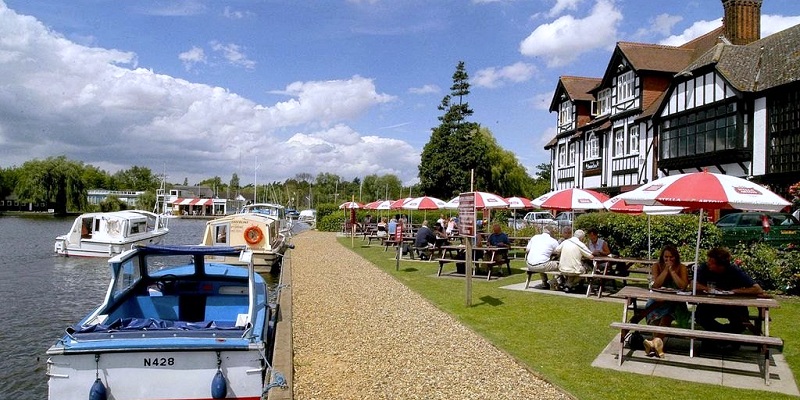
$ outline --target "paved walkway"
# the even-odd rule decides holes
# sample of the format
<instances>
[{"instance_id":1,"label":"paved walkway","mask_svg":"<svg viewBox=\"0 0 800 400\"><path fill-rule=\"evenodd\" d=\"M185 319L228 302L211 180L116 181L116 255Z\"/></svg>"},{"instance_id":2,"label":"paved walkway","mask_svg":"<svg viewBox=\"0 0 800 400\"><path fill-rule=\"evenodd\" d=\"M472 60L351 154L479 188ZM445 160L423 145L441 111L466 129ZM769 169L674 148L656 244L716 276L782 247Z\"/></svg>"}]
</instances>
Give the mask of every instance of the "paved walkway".
<instances>
[{"instance_id":1,"label":"paved walkway","mask_svg":"<svg viewBox=\"0 0 800 400\"><path fill-rule=\"evenodd\" d=\"M538 377L506 354L352 251L336 243L336 233L308 231L292 239L297 248L291 254L292 269L294 364L294 398L298 400L320 399L570 399L569 395Z\"/></svg>"}]
</instances>

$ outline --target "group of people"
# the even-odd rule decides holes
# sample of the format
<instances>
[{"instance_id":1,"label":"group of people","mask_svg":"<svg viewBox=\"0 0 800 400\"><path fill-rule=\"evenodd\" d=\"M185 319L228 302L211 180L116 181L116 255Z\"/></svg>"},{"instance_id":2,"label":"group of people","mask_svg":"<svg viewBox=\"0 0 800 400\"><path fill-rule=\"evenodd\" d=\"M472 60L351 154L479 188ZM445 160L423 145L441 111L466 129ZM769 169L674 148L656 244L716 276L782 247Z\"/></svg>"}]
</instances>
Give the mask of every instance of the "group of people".
<instances>
[{"instance_id":1,"label":"group of people","mask_svg":"<svg viewBox=\"0 0 800 400\"><path fill-rule=\"evenodd\" d=\"M526 260L529 273L539 273L542 283L536 288L549 288L553 290L560 289L566 292L574 292L579 289L582 281L580 275L584 274L595 256L606 256L610 254L608 244L598 237L597 230L589 229L589 244L583 242L587 234L582 230L577 230L571 234L570 228L565 228L560 242L553 235L555 228L545 226L541 233L533 236L529 241L526 247ZM548 278L547 272L561 272L552 278Z\"/></svg>"},{"instance_id":2,"label":"group of people","mask_svg":"<svg viewBox=\"0 0 800 400\"><path fill-rule=\"evenodd\" d=\"M599 238L596 229L589 229L589 239L587 243L582 242L585 235L582 230L576 230L572 236L559 241L552 236L553 230L546 227L541 233L533 236L526 247L526 260L529 273L539 273L543 283L540 288L562 289L568 292L573 290L580 280L579 275L585 273L587 266L585 262L599 256L606 256L611 253L607 243ZM707 251L706 262L699 264L697 269L696 292L714 293L717 289L740 295L763 295L765 290L732 261L730 252L724 248L714 248ZM747 307L706 304L698 304L695 313L695 322L706 330L731 333L741 333L748 329L755 334L760 334L760 328L751 322ZM688 267L682 262L677 248L673 245L666 245L661 251L657 262L652 266L651 273L652 288L669 288L681 291L691 290L691 281ZM685 302L657 301L650 299L643 310L646 321L649 325L670 326L675 321L688 321L690 315ZM650 339L644 340L643 346L646 353L651 356L664 357L664 334L656 334ZM701 347L708 351L731 350L736 347L736 343L719 343L704 341ZM548 279L546 272L559 271L564 280ZM616 274L627 274L627 270L618 270Z\"/></svg>"},{"instance_id":3,"label":"group of people","mask_svg":"<svg viewBox=\"0 0 800 400\"><path fill-rule=\"evenodd\" d=\"M433 253L437 246L437 238L439 244L448 244L448 240L451 236L456 226L456 222L455 218L450 218L445 222L443 214L433 227L429 227L429 220L424 220L421 226L418 230L415 237L414 247L418 251L420 259L432 259Z\"/></svg>"}]
</instances>

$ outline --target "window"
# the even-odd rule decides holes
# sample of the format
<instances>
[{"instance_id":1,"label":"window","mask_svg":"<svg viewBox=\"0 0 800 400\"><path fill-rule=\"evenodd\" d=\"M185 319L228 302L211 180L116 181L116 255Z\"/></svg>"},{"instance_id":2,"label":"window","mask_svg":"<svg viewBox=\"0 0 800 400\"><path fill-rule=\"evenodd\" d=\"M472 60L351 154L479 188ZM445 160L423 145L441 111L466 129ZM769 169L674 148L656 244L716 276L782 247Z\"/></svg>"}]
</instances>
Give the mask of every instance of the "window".
<instances>
[{"instance_id":1,"label":"window","mask_svg":"<svg viewBox=\"0 0 800 400\"><path fill-rule=\"evenodd\" d=\"M662 159L699 155L734 149L744 146L744 135L738 127L736 115L737 105L735 101L731 101L724 104L704 108L698 111L687 113L665 120L661 125L660 139Z\"/></svg>"},{"instance_id":2,"label":"window","mask_svg":"<svg viewBox=\"0 0 800 400\"><path fill-rule=\"evenodd\" d=\"M220 226L215 226L215 243L218 244L227 244L228 242L228 237L227 233L228 229L228 225L218 225Z\"/></svg>"},{"instance_id":3,"label":"window","mask_svg":"<svg viewBox=\"0 0 800 400\"><path fill-rule=\"evenodd\" d=\"M599 139L595 132L591 132L588 137L586 141L585 152L587 159L599 158Z\"/></svg>"},{"instance_id":4,"label":"window","mask_svg":"<svg viewBox=\"0 0 800 400\"><path fill-rule=\"evenodd\" d=\"M562 144L562 145L559 146L559 166L562 166L566 165L566 146Z\"/></svg>"},{"instance_id":5,"label":"window","mask_svg":"<svg viewBox=\"0 0 800 400\"><path fill-rule=\"evenodd\" d=\"M611 106L610 102L611 96L611 88L605 89L598 92L598 100L597 111L598 115L604 115L609 113Z\"/></svg>"},{"instance_id":6,"label":"window","mask_svg":"<svg viewBox=\"0 0 800 400\"><path fill-rule=\"evenodd\" d=\"M625 139L624 132L623 128L619 128L614 130L614 147L613 156L622 156L624 153Z\"/></svg>"},{"instance_id":7,"label":"window","mask_svg":"<svg viewBox=\"0 0 800 400\"><path fill-rule=\"evenodd\" d=\"M567 165L574 165L575 163L576 143L574 142L569 144L569 150L568 154Z\"/></svg>"},{"instance_id":8,"label":"window","mask_svg":"<svg viewBox=\"0 0 800 400\"><path fill-rule=\"evenodd\" d=\"M566 125L572 123L573 118L572 117L572 105L571 101L566 100L559 105L559 125Z\"/></svg>"},{"instance_id":9,"label":"window","mask_svg":"<svg viewBox=\"0 0 800 400\"><path fill-rule=\"evenodd\" d=\"M637 154L639 151L639 126L629 126L629 144L628 148L629 150L629 154Z\"/></svg>"},{"instance_id":10,"label":"window","mask_svg":"<svg viewBox=\"0 0 800 400\"><path fill-rule=\"evenodd\" d=\"M634 87L635 77L633 71L629 71L617 77L617 102L628 100L634 97Z\"/></svg>"}]
</instances>

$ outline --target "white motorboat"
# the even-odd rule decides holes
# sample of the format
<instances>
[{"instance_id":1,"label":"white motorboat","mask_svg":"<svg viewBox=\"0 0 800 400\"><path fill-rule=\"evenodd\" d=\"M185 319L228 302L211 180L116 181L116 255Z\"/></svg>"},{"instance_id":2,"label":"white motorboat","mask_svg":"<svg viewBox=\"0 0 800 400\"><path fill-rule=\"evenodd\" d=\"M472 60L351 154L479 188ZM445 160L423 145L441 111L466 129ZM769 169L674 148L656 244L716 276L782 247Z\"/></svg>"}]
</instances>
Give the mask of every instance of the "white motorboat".
<instances>
[{"instance_id":1,"label":"white motorboat","mask_svg":"<svg viewBox=\"0 0 800 400\"><path fill-rule=\"evenodd\" d=\"M88 399L142 400L235 398L240 399L262 399L270 388L285 385L282 375L272 370L270 364L273 349L277 304L270 304L266 283L249 262L250 253L240 248L196 246L158 246L137 247L109 260L112 276L105 299L101 305L76 324L68 328L62 337L47 350L47 368L49 399L67 400ZM237 257L248 266L214 263L207 258L214 255Z\"/></svg>"},{"instance_id":2,"label":"white motorboat","mask_svg":"<svg viewBox=\"0 0 800 400\"><path fill-rule=\"evenodd\" d=\"M55 241L54 250L57 254L67 256L100 257L108 258L131 249L133 245L158 244L169 231L167 218L159 214L140 210L128 210L124 211L89 213L83 214L76 218L68 234L58 236Z\"/></svg>"},{"instance_id":3,"label":"white motorboat","mask_svg":"<svg viewBox=\"0 0 800 400\"><path fill-rule=\"evenodd\" d=\"M243 206L239 213L241 214L254 213L269 216L278 220L279 222L279 231L283 233L288 234L291 229L292 221L287 217L285 208L281 205L270 203L254 203Z\"/></svg>"},{"instance_id":4,"label":"white motorboat","mask_svg":"<svg viewBox=\"0 0 800 400\"><path fill-rule=\"evenodd\" d=\"M286 250L292 247L289 243L289 232L281 230L281 220L269 214L250 212L225 216L208 221L202 239L201 245L208 246L244 246L253 253L253 262L258 272L271 272L275 267L279 267ZM236 258L226 257L218 260L228 263L237 263Z\"/></svg>"}]
</instances>

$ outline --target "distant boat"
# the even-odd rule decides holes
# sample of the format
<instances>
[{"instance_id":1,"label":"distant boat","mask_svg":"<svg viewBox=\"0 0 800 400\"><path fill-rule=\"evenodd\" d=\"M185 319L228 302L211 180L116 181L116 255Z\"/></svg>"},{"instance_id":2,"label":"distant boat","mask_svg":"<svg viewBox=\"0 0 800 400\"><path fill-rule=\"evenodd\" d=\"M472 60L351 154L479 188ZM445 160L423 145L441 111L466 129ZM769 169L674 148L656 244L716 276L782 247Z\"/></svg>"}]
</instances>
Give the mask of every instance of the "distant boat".
<instances>
[{"instance_id":1,"label":"distant boat","mask_svg":"<svg viewBox=\"0 0 800 400\"><path fill-rule=\"evenodd\" d=\"M108 258L131 249L133 245L158 244L169 231L168 226L168 219L161 215L146 211L138 210L127 210L123 211L89 213L83 214L76 218L69 232L56 238L54 247L54 251L59 255L67 256L98 257Z\"/></svg>"},{"instance_id":2,"label":"distant boat","mask_svg":"<svg viewBox=\"0 0 800 400\"><path fill-rule=\"evenodd\" d=\"M289 232L281 230L281 220L273 215L261 213L250 212L224 216L208 221L200 244L204 246L242 246L253 252L253 261L257 272L269 272L280 266L283 256L288 248L292 247L289 243ZM236 257L222 257L216 259L227 263L237 263Z\"/></svg>"},{"instance_id":3,"label":"distant boat","mask_svg":"<svg viewBox=\"0 0 800 400\"><path fill-rule=\"evenodd\" d=\"M270 387L268 381L284 382L282 375L270 369L278 304L269 304L267 284L249 262L250 253L242 248L190 246L140 246L110 259L111 279L104 302L76 324L69 327L60 339L46 351L49 400L94 399L139 400L236 398L241 399L261 399ZM240 259L246 267L212 262L208 257L221 255Z\"/></svg>"}]
</instances>

